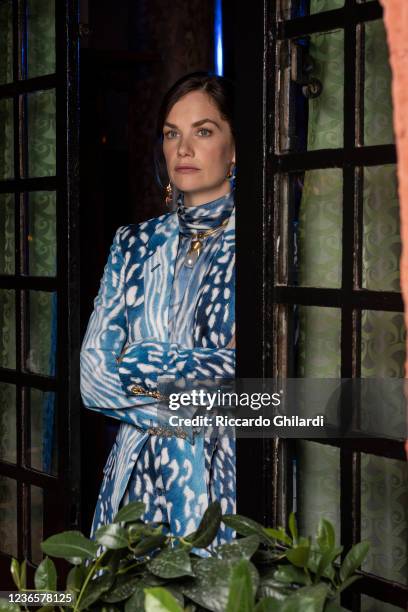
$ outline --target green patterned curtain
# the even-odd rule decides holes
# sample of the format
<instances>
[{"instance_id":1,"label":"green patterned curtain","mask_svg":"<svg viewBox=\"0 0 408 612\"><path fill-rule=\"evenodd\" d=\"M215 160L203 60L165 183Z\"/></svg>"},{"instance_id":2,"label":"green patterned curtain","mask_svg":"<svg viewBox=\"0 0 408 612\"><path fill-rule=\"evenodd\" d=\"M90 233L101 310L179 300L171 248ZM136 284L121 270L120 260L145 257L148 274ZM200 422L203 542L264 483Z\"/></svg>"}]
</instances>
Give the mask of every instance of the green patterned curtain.
<instances>
[{"instance_id":1,"label":"green patterned curtain","mask_svg":"<svg viewBox=\"0 0 408 612\"><path fill-rule=\"evenodd\" d=\"M361 460L361 536L372 544L364 569L391 580L407 584L408 498L408 484L404 462L362 454ZM300 286L341 287L342 231L342 172L336 169L306 171L299 213L299 259L298 282ZM372 290L399 291L399 257L400 253L399 212L395 166L387 165L363 169L363 287ZM337 31L311 36L310 53L316 63L314 75L322 81L324 89L320 97L309 101L308 150L343 146L343 32ZM304 533L313 533L320 516L327 516L339 527L340 490L338 449L315 443L299 441L299 519ZM379 20L364 25L365 48L364 85L364 144L370 145L393 143L391 91L391 77L383 22ZM298 377L340 377L340 310L320 307L299 307L299 338ZM362 311L361 334L361 377L404 377L405 330L402 313ZM362 610L373 612L391 611L396 608L363 596ZM342 2L331 0L311 0L311 13L338 7Z\"/></svg>"}]
</instances>

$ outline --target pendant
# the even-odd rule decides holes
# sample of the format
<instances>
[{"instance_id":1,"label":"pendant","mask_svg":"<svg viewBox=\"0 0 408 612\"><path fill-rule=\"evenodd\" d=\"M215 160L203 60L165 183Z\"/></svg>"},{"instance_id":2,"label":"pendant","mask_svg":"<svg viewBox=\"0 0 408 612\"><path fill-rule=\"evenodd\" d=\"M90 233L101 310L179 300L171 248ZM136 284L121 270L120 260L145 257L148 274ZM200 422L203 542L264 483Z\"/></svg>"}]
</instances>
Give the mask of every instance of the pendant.
<instances>
[{"instance_id":1,"label":"pendant","mask_svg":"<svg viewBox=\"0 0 408 612\"><path fill-rule=\"evenodd\" d=\"M190 268L194 267L194 265L199 257L202 245L199 239L192 239L189 250L187 253L184 261L184 265Z\"/></svg>"}]
</instances>

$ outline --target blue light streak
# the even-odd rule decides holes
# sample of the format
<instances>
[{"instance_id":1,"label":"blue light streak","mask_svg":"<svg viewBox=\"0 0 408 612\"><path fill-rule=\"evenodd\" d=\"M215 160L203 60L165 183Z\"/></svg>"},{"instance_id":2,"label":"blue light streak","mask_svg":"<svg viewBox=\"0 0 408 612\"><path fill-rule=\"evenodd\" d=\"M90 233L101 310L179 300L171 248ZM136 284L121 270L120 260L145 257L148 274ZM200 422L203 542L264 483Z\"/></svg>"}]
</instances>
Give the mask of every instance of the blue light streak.
<instances>
[{"instance_id":1,"label":"blue light streak","mask_svg":"<svg viewBox=\"0 0 408 612\"><path fill-rule=\"evenodd\" d=\"M223 48L222 25L222 0L215 0L214 28L214 35L215 71L216 74L222 76L223 74Z\"/></svg>"}]
</instances>

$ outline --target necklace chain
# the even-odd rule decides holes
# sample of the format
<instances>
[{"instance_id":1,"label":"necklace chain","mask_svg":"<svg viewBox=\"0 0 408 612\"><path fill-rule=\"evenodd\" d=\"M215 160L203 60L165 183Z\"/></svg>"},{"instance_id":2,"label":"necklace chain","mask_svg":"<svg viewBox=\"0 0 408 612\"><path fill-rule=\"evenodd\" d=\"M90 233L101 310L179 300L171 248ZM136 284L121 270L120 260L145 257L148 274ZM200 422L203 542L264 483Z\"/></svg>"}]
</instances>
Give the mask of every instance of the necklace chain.
<instances>
[{"instance_id":1,"label":"necklace chain","mask_svg":"<svg viewBox=\"0 0 408 612\"><path fill-rule=\"evenodd\" d=\"M228 219L224 219L222 223L216 227L207 230L203 230L199 231L191 237L190 247L188 251L184 262L187 267L193 267L199 256L202 246L202 240L207 237L213 234L217 231L226 226L228 222Z\"/></svg>"},{"instance_id":2,"label":"necklace chain","mask_svg":"<svg viewBox=\"0 0 408 612\"><path fill-rule=\"evenodd\" d=\"M228 219L225 219L220 225L210 229L206 230L202 230L198 231L195 235L192 236L192 241L198 240L200 241L204 238L214 233L218 230L223 227L228 223Z\"/></svg>"}]
</instances>

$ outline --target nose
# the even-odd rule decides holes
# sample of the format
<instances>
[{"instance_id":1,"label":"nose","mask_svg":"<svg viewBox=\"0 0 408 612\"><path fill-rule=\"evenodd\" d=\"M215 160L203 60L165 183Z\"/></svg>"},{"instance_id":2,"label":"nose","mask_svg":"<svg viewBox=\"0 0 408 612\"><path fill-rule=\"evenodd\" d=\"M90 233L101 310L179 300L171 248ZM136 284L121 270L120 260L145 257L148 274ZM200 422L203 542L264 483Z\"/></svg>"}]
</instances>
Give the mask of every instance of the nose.
<instances>
[{"instance_id":1,"label":"nose","mask_svg":"<svg viewBox=\"0 0 408 612\"><path fill-rule=\"evenodd\" d=\"M191 141L188 136L182 136L179 141L177 152L178 156L182 157L187 156L194 156L194 152Z\"/></svg>"}]
</instances>

